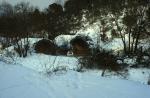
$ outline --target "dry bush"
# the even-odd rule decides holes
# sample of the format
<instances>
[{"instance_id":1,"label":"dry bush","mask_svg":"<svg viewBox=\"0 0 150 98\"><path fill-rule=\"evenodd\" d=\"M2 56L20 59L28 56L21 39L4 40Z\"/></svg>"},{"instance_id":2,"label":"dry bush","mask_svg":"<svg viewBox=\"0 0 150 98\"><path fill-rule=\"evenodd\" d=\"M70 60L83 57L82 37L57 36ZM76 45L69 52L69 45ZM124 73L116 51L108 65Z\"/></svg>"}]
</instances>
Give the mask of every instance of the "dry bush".
<instances>
[{"instance_id":1,"label":"dry bush","mask_svg":"<svg viewBox=\"0 0 150 98\"><path fill-rule=\"evenodd\" d=\"M56 46L52 41L45 39L43 39L41 40L36 43L35 44L35 48L34 48L36 53L39 53L50 54L54 55L56 52Z\"/></svg>"},{"instance_id":2,"label":"dry bush","mask_svg":"<svg viewBox=\"0 0 150 98\"><path fill-rule=\"evenodd\" d=\"M110 53L105 51L101 51L103 52L98 52L97 54L90 56L81 57L79 60L80 65L83 66L80 68L93 69L99 69L103 70L102 77L105 71L106 70L113 71L118 73L124 70L125 67L120 64L117 63L117 57L116 57Z\"/></svg>"}]
</instances>

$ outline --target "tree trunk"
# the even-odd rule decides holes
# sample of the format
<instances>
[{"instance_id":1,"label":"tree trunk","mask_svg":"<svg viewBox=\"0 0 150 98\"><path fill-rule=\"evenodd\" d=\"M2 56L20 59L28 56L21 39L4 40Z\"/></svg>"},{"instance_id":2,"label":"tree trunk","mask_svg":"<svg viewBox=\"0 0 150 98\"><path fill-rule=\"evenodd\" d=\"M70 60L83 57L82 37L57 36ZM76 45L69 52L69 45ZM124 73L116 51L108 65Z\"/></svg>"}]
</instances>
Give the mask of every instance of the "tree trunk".
<instances>
[{"instance_id":1,"label":"tree trunk","mask_svg":"<svg viewBox=\"0 0 150 98\"><path fill-rule=\"evenodd\" d=\"M131 46L130 48L131 44L131 29L129 27L129 44L128 42L129 46L128 44L128 51L130 55L131 52Z\"/></svg>"},{"instance_id":2,"label":"tree trunk","mask_svg":"<svg viewBox=\"0 0 150 98\"><path fill-rule=\"evenodd\" d=\"M138 31L136 35L135 43L134 52L135 54L137 51L137 50L138 46L137 48L138 44L140 35L140 31Z\"/></svg>"}]
</instances>

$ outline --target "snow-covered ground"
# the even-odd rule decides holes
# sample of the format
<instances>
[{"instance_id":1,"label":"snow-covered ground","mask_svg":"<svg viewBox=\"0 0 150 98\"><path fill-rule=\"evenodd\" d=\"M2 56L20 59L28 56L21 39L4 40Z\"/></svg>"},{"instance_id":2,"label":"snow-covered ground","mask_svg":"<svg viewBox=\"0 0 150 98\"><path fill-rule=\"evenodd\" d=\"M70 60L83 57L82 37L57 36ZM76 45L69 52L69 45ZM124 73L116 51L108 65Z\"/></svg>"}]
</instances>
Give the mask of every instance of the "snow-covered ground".
<instances>
[{"instance_id":1,"label":"snow-covered ground","mask_svg":"<svg viewBox=\"0 0 150 98\"><path fill-rule=\"evenodd\" d=\"M32 54L32 55L25 58L17 58L15 63L19 64L26 67L34 70L40 72L44 73L50 71L51 71L59 67L63 67L67 69L67 70L72 69L76 69L78 64L78 62L77 58L73 57L61 56L55 56L40 54Z\"/></svg>"},{"instance_id":2,"label":"snow-covered ground","mask_svg":"<svg viewBox=\"0 0 150 98\"><path fill-rule=\"evenodd\" d=\"M78 58L74 57L64 56L54 56L42 54L38 54L34 53L33 49L36 42L41 39L37 39L29 38L30 47L32 52L25 58L21 58L17 56L14 50L14 46L8 47L7 50L3 50L0 56L0 98L101 98L99 97L106 98L150 98L150 86L146 85L148 83L148 79L150 79L150 69L144 69L138 68L140 69L129 68L126 78L124 79L120 76L117 75L112 72L106 72L105 77L101 77L102 71L100 70L96 70L86 71L82 73L75 71L79 66L78 63ZM106 44L102 43L102 47L107 50L111 50L112 49L117 50L121 50L122 46L121 45L121 40L115 38L113 41ZM60 44L64 41L63 37L58 37L57 43ZM10 56L7 57L6 54L8 52L12 53L12 57ZM129 63L134 61L126 59L124 59ZM70 36L66 36L68 40L68 37L70 40Z\"/></svg>"},{"instance_id":3,"label":"snow-covered ground","mask_svg":"<svg viewBox=\"0 0 150 98\"><path fill-rule=\"evenodd\" d=\"M8 53L6 52L8 51L4 51L4 55L2 54L0 54L0 60L4 62L16 64L18 64L22 66L33 70L42 73L50 73L54 71L55 70L63 70L61 69L70 70L77 70L77 69L79 66L78 62L78 58L74 57L66 56L54 56L42 54L38 54L34 53L29 54L26 58L21 58L15 55L11 56L5 56L5 52ZM128 71L126 78L127 79L129 80L138 82L143 84L147 84L148 80L149 78L150 80L150 69L145 69L137 68L139 69L129 68ZM118 79L123 78L112 73L108 72L107 74L106 72L106 77L110 78L114 78L114 77ZM135 60L127 58L126 60L125 58L123 62L129 64L136 63ZM36 41L36 40L38 41L39 39L29 39L31 44L33 44L29 47L33 47L33 45ZM9 47L8 50L9 51L15 53L13 47ZM102 71L98 70L99 73L100 75Z\"/></svg>"},{"instance_id":4,"label":"snow-covered ground","mask_svg":"<svg viewBox=\"0 0 150 98\"><path fill-rule=\"evenodd\" d=\"M60 74L56 73L49 76L42 74L36 72L25 67L18 65L7 64L2 62L0 62L0 98L150 98L150 86L141 84L140 83L126 80L116 79L111 79L102 77L101 78L99 73L95 73L91 72L80 73L75 71L67 71L66 73Z\"/></svg>"}]
</instances>

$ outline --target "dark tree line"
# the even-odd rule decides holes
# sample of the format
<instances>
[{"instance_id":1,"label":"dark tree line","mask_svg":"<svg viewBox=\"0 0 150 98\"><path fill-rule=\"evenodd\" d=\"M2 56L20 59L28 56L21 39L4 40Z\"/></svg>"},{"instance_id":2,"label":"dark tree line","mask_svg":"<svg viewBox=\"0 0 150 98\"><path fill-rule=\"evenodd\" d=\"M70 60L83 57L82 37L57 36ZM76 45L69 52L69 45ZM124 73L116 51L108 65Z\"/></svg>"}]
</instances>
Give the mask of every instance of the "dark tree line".
<instances>
[{"instance_id":1,"label":"dark tree line","mask_svg":"<svg viewBox=\"0 0 150 98\"><path fill-rule=\"evenodd\" d=\"M135 53L137 49L137 45L139 40L139 38L142 33L147 33L149 36L149 34L145 28L149 28L150 22L150 1L148 0L69 0L65 3L64 8L60 5L55 3L50 5L43 11L41 11L37 8L32 6L28 3L24 2L19 3L14 6L6 2L3 2L0 6L0 36L6 37L9 40L16 42L20 39L23 38L28 42L28 37L37 35L38 34L42 36L43 36L43 32L47 32L48 34L48 38L52 40L57 36L61 34L67 34L71 32L69 31L75 31L83 27L82 21L83 17L83 14L86 19L87 19L89 23L92 23L99 19L101 19L102 16L107 15L112 15L113 21L116 23L117 29L122 39L124 45L124 49L125 53ZM122 30L125 30L121 27L120 27L117 21L118 17L124 13L125 17L123 18L123 22L126 27L125 31ZM126 43L126 40L124 35L125 33L129 34L128 43ZM19 47L19 43L16 43L18 46ZM133 37L132 41L131 37Z\"/></svg>"},{"instance_id":2,"label":"dark tree line","mask_svg":"<svg viewBox=\"0 0 150 98\"><path fill-rule=\"evenodd\" d=\"M20 56L21 57L25 57L29 48L29 45L28 38L32 36L32 37L38 35L39 37L39 35L43 37L43 32L47 32L49 36L49 39L53 39L57 36L63 33L65 33L65 26L67 26L63 24L65 24L64 12L62 6L58 4L54 4L50 5L49 6L45 11L41 11L37 8L32 6L27 2L21 2L13 6L10 4L6 2L2 2L4 3L0 4L0 35L1 37L5 37L7 39L7 43L4 44L7 46L11 45L9 44L14 44L16 49ZM21 39L24 41L19 41Z\"/></svg>"}]
</instances>

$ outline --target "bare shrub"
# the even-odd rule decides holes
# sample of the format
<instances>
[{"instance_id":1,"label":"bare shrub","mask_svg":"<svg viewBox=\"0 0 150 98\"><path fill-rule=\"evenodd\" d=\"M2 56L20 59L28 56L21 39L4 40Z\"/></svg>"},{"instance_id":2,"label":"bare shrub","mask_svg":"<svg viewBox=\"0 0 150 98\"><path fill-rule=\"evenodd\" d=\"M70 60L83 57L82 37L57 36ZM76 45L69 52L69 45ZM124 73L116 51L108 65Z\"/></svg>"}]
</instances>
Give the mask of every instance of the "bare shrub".
<instances>
[{"instance_id":1,"label":"bare shrub","mask_svg":"<svg viewBox=\"0 0 150 98\"><path fill-rule=\"evenodd\" d=\"M23 39L20 38L16 40L15 43L14 50L18 53L20 57L26 57L28 54L28 50L29 52L30 46L29 39L27 38L21 38Z\"/></svg>"},{"instance_id":2,"label":"bare shrub","mask_svg":"<svg viewBox=\"0 0 150 98\"><path fill-rule=\"evenodd\" d=\"M113 71L117 73L119 73L119 71L123 71L124 67L121 65L117 63L117 58L115 56L108 52L104 51L100 52L97 53L97 54L90 56L81 57L79 60L79 62L82 67L82 68L91 69L101 69L103 70L102 75L103 77L106 70Z\"/></svg>"},{"instance_id":3,"label":"bare shrub","mask_svg":"<svg viewBox=\"0 0 150 98\"><path fill-rule=\"evenodd\" d=\"M67 72L67 67L65 66L57 66L57 67L47 70L46 71L46 75L58 74L57 75L63 74Z\"/></svg>"},{"instance_id":4,"label":"bare shrub","mask_svg":"<svg viewBox=\"0 0 150 98\"><path fill-rule=\"evenodd\" d=\"M67 71L67 67L63 66L58 66L51 71L55 73L61 72L59 73L63 73Z\"/></svg>"}]
</instances>

